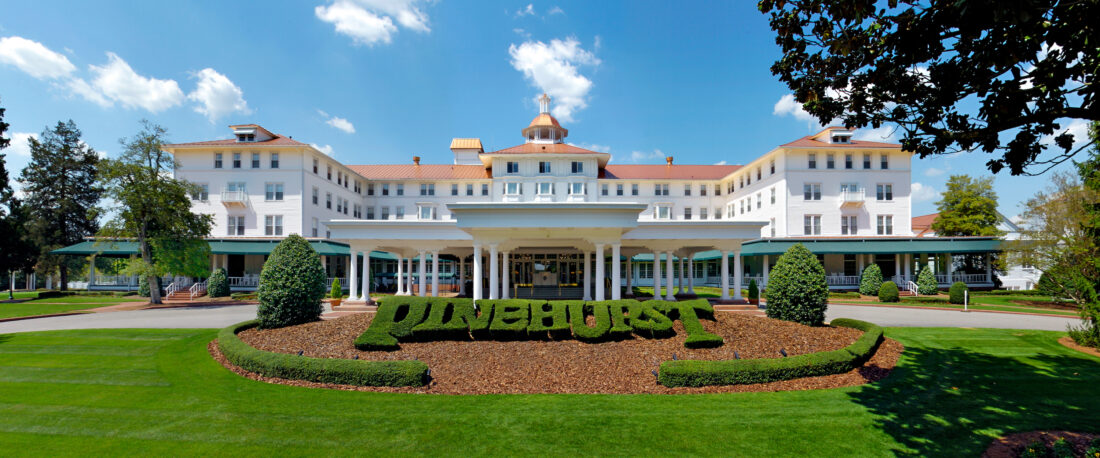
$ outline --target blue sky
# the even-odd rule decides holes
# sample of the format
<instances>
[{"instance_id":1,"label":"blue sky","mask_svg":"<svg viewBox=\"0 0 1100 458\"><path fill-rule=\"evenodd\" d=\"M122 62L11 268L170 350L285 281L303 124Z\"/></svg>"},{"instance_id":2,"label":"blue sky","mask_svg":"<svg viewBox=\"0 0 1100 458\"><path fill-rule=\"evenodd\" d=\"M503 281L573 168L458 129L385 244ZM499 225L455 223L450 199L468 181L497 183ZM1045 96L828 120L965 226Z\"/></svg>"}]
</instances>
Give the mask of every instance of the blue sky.
<instances>
[{"instance_id":1,"label":"blue sky","mask_svg":"<svg viewBox=\"0 0 1100 458\"><path fill-rule=\"evenodd\" d=\"M446 163L453 159L448 147L451 137L480 137L488 150L521 144L520 131L536 113L535 96L545 90L555 98L555 114L570 131L569 142L611 153L616 163L661 163L667 154L682 164L745 163L783 143L817 131L820 126L783 97L790 93L768 70L779 54L765 16L749 1L721 2L479 2L394 0L272 1L250 4L215 2L20 2L4 0L0 8L0 101L17 143L6 151L9 170L19 171L27 162L25 138L60 120L74 119L88 144L110 156L119 150L118 139L135 133L143 117L167 127L174 142L227 138L229 124L255 122L271 130L317 146L347 164L400 163L419 155L425 162ZM949 174L989 175L982 152L914 161L914 216L931 212ZM1021 202L1047 183L1047 177L1011 177L1002 172L995 181L1004 215L1016 215ZM883 132L862 132L863 138L879 140Z\"/></svg>"}]
</instances>

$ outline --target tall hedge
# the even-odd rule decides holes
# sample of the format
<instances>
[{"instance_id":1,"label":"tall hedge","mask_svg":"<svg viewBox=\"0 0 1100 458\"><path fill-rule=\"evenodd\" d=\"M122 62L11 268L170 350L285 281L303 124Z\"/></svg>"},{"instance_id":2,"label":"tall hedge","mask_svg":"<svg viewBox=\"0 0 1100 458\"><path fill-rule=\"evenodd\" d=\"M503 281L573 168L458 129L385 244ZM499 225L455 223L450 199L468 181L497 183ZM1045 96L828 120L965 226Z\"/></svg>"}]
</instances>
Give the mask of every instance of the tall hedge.
<instances>
[{"instance_id":1,"label":"tall hedge","mask_svg":"<svg viewBox=\"0 0 1100 458\"><path fill-rule=\"evenodd\" d=\"M922 267L917 279L918 293L922 295L932 295L937 293L938 289L937 281L933 272L927 265Z\"/></svg>"},{"instance_id":2,"label":"tall hedge","mask_svg":"<svg viewBox=\"0 0 1100 458\"><path fill-rule=\"evenodd\" d=\"M811 325L820 325L824 322L828 296L828 287L826 281L824 268L814 255L806 247L799 243L792 246L779 259L771 273L769 283L765 293L767 304L766 312L769 317Z\"/></svg>"},{"instance_id":3,"label":"tall hedge","mask_svg":"<svg viewBox=\"0 0 1100 458\"><path fill-rule=\"evenodd\" d=\"M965 302L965 298L967 289L967 285L964 282L958 281L952 284L949 290L949 303L954 304L962 304Z\"/></svg>"},{"instance_id":4,"label":"tall hedge","mask_svg":"<svg viewBox=\"0 0 1100 458\"><path fill-rule=\"evenodd\" d=\"M294 325L318 320L322 311L321 300L325 292L325 273L319 256L305 239L296 234L292 234L277 245L272 251L262 269L257 295L259 303L257 315L260 328L276 328Z\"/></svg>"},{"instance_id":5,"label":"tall hedge","mask_svg":"<svg viewBox=\"0 0 1100 458\"><path fill-rule=\"evenodd\" d=\"M207 295L212 298L217 297L225 297L230 295L230 290L228 282L227 273L224 268L219 268L213 271L207 281Z\"/></svg>"},{"instance_id":6,"label":"tall hedge","mask_svg":"<svg viewBox=\"0 0 1100 458\"><path fill-rule=\"evenodd\" d=\"M880 288L884 280L880 267L876 264L872 263L866 267L862 273L860 281L860 286L859 290L861 295L872 296L877 295Z\"/></svg>"}]
</instances>

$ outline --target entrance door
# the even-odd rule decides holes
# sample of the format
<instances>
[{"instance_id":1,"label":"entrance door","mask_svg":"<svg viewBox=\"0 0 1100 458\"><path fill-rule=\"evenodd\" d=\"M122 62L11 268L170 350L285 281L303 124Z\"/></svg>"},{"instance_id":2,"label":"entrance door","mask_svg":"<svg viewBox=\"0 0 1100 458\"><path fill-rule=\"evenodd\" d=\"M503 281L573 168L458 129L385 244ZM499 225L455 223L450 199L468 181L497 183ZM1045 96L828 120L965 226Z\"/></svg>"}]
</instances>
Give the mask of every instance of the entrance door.
<instances>
[{"instance_id":1,"label":"entrance door","mask_svg":"<svg viewBox=\"0 0 1100 458\"><path fill-rule=\"evenodd\" d=\"M227 255L228 264L227 273L229 277L243 277L245 268L245 255Z\"/></svg>"}]
</instances>

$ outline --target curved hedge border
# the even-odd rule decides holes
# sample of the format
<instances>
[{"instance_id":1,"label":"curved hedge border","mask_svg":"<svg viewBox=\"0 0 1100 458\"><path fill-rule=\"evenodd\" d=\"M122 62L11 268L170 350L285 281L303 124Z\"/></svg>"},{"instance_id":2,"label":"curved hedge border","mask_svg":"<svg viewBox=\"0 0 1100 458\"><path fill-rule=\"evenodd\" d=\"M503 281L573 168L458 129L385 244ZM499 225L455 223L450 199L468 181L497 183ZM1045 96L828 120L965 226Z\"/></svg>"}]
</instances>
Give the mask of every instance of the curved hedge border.
<instances>
[{"instance_id":1,"label":"curved hedge border","mask_svg":"<svg viewBox=\"0 0 1100 458\"><path fill-rule=\"evenodd\" d=\"M667 387L688 387L764 383L804 377L828 375L843 373L860 366L874 354L883 339L883 328L871 323L849 319L838 319L831 322L833 326L853 328L864 331L863 335L853 343L843 349L781 358L709 361L699 360L675 360L662 362L659 369L658 382Z\"/></svg>"},{"instance_id":2,"label":"curved hedge border","mask_svg":"<svg viewBox=\"0 0 1100 458\"><path fill-rule=\"evenodd\" d=\"M317 358L263 351L255 348L242 341L236 333L258 326L258 320L251 320L223 328L218 334L218 347L230 362L241 368L264 376L326 383L365 386L424 386L428 379L428 367L423 361L371 361L325 358Z\"/></svg>"}]
</instances>

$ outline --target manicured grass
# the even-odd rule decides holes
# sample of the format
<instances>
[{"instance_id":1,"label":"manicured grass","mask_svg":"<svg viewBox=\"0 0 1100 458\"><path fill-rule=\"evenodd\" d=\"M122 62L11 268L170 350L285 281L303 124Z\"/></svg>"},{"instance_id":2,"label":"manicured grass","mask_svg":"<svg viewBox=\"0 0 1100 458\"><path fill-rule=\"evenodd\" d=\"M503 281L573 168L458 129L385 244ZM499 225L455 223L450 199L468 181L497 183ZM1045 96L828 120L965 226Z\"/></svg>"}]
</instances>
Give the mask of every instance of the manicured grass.
<instances>
[{"instance_id":1,"label":"manicured grass","mask_svg":"<svg viewBox=\"0 0 1100 458\"><path fill-rule=\"evenodd\" d=\"M717 287L703 286L695 286L694 289L696 295L700 298L721 298L721 288ZM633 287L635 294L652 296L653 292L653 287ZM748 296L747 289L742 288L742 296L747 299ZM734 294L731 282L731 288L730 292L731 296ZM662 295L665 295L665 289L662 285ZM675 285L673 291L677 291ZM686 285L685 287L685 293L687 290Z\"/></svg>"},{"instance_id":2,"label":"manicured grass","mask_svg":"<svg viewBox=\"0 0 1100 458\"><path fill-rule=\"evenodd\" d=\"M1013 304L1010 300L1027 300L1040 301L1049 300L1049 297L1003 296L971 296L971 301L968 307L971 310L999 311L1050 314L1072 317L1079 316L1076 311L1054 308L1038 305L1027 305ZM939 295L943 302L925 302L931 296L911 297L902 297L900 302L894 303L885 303L874 300L838 298L831 298L829 302L841 304L896 305L923 307L949 308L962 310L964 306L960 304L948 304L946 295Z\"/></svg>"},{"instance_id":3,"label":"manicured grass","mask_svg":"<svg viewBox=\"0 0 1100 458\"><path fill-rule=\"evenodd\" d=\"M148 298L137 296L136 295L123 297L107 296L87 296L76 295L72 296L68 296L34 299L24 302L28 304L99 304L99 306L112 305L127 302L148 302Z\"/></svg>"},{"instance_id":4,"label":"manicured grass","mask_svg":"<svg viewBox=\"0 0 1100 458\"><path fill-rule=\"evenodd\" d=\"M33 301L18 303L0 303L0 319L29 316L51 314L82 310L99 307L111 304L91 303L44 304Z\"/></svg>"},{"instance_id":5,"label":"manicured grass","mask_svg":"<svg viewBox=\"0 0 1100 458\"><path fill-rule=\"evenodd\" d=\"M64 331L0 336L0 455L225 455L234 454L323 455L343 454L540 455L781 455L891 456L899 454L978 456L993 437L1009 432L1042 429L1083 430L1100 423L1100 360L1074 352L1055 343L1061 333L1032 331L906 328L887 330L908 347L899 367L888 379L868 386L818 391L708 395L519 395L451 396L347 392L272 385L244 379L220 367L206 352L206 343L215 336L215 330L116 330Z\"/></svg>"}]
</instances>

